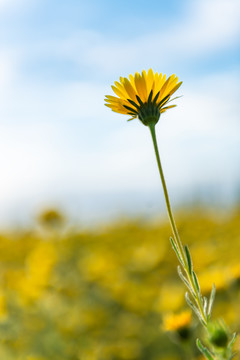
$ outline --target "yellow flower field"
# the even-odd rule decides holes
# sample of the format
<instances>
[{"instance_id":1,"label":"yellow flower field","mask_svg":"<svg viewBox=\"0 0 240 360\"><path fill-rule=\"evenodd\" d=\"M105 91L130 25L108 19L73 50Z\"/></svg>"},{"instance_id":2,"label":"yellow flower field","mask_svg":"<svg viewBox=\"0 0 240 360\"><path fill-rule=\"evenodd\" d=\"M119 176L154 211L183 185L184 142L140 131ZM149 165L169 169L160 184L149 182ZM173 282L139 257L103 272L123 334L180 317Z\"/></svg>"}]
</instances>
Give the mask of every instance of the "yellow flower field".
<instances>
[{"instance_id":1,"label":"yellow flower field","mask_svg":"<svg viewBox=\"0 0 240 360\"><path fill-rule=\"evenodd\" d=\"M203 359L195 345L196 337L201 336L204 342L204 336L196 320L185 303L184 297L185 289L176 272L177 261L169 240L171 232L167 219L157 219L152 222L141 219L122 221L89 230L76 229L67 224L61 215L53 212L40 217L38 224L31 229L0 232L0 359L7 360L159 360ZM212 318L222 316L232 331L240 331L240 264L239 260L240 248L240 211L237 207L226 215L195 209L177 212L176 220L181 237L190 247L203 295L209 295L214 280L217 291ZM239 340L234 347L239 347Z\"/></svg>"}]
</instances>

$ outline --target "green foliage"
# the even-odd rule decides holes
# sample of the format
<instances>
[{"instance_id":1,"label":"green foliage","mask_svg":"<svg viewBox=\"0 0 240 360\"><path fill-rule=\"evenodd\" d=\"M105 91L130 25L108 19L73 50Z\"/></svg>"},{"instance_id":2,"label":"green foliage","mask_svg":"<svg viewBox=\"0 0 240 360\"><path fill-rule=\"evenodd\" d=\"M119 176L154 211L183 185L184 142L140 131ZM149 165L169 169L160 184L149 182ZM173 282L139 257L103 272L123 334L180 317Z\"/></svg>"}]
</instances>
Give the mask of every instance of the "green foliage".
<instances>
[{"instance_id":1,"label":"green foliage","mask_svg":"<svg viewBox=\"0 0 240 360\"><path fill-rule=\"evenodd\" d=\"M199 339L197 339L196 343L198 348L207 360L215 360L213 356L209 350L205 347L203 345Z\"/></svg>"},{"instance_id":2,"label":"green foliage","mask_svg":"<svg viewBox=\"0 0 240 360\"><path fill-rule=\"evenodd\" d=\"M191 256L187 245L184 246L184 247L187 260L188 266L188 270L190 275L192 275L193 268Z\"/></svg>"},{"instance_id":3,"label":"green foliage","mask_svg":"<svg viewBox=\"0 0 240 360\"><path fill-rule=\"evenodd\" d=\"M212 307L215 299L216 290L215 287L215 284L213 284L212 290L210 296L208 308L208 313L207 311L208 317L209 320L211 316Z\"/></svg>"}]
</instances>

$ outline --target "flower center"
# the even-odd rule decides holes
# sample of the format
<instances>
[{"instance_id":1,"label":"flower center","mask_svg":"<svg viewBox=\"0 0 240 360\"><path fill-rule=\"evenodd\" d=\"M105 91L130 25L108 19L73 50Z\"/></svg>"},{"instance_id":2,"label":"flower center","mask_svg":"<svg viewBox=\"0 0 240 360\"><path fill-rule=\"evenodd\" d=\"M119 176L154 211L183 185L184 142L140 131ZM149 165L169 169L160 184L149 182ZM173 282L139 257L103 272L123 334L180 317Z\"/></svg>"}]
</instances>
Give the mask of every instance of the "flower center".
<instances>
[{"instance_id":1,"label":"flower center","mask_svg":"<svg viewBox=\"0 0 240 360\"><path fill-rule=\"evenodd\" d=\"M160 116L160 111L159 107L152 103L147 102L142 104L141 105L138 112L138 117L141 122L145 125L147 126L151 123L152 123L156 124L159 120Z\"/></svg>"}]
</instances>

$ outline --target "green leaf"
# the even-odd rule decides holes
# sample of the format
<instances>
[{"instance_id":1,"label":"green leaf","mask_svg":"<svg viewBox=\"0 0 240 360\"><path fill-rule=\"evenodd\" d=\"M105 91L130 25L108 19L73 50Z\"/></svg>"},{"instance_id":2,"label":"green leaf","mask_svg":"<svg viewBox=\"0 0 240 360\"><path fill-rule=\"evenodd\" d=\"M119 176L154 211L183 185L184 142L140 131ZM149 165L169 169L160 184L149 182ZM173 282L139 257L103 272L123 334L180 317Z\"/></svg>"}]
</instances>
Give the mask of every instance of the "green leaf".
<instances>
[{"instance_id":1,"label":"green leaf","mask_svg":"<svg viewBox=\"0 0 240 360\"><path fill-rule=\"evenodd\" d=\"M195 313L199 319L201 323L205 325L205 322L203 320L200 312L197 308L192 302L189 296L188 292L186 292L185 295L185 299L187 303Z\"/></svg>"},{"instance_id":2,"label":"green leaf","mask_svg":"<svg viewBox=\"0 0 240 360\"><path fill-rule=\"evenodd\" d=\"M228 348L232 349L233 346L236 340L237 336L237 335L238 334L234 333L232 338L229 344L228 343Z\"/></svg>"},{"instance_id":3,"label":"green leaf","mask_svg":"<svg viewBox=\"0 0 240 360\"><path fill-rule=\"evenodd\" d=\"M204 295L203 300L203 310L206 317L207 317L207 312L208 300Z\"/></svg>"},{"instance_id":4,"label":"green leaf","mask_svg":"<svg viewBox=\"0 0 240 360\"><path fill-rule=\"evenodd\" d=\"M207 348L203 346L200 340L198 338L196 341L196 344L201 353L204 355L207 360L216 360Z\"/></svg>"},{"instance_id":5,"label":"green leaf","mask_svg":"<svg viewBox=\"0 0 240 360\"><path fill-rule=\"evenodd\" d=\"M191 276L193 269L193 267L191 257L189 250L187 245L184 246L184 247L187 259L188 267L188 269Z\"/></svg>"},{"instance_id":6,"label":"green leaf","mask_svg":"<svg viewBox=\"0 0 240 360\"><path fill-rule=\"evenodd\" d=\"M197 276L193 270L193 274L192 272L193 276L194 283L196 287L199 294L200 294L200 287L199 282L197 278Z\"/></svg>"},{"instance_id":7,"label":"green leaf","mask_svg":"<svg viewBox=\"0 0 240 360\"><path fill-rule=\"evenodd\" d=\"M207 316L208 314L208 319L210 319L212 310L212 307L214 302L216 291L215 284L213 284L213 286L210 296L209 302Z\"/></svg>"},{"instance_id":8,"label":"green leaf","mask_svg":"<svg viewBox=\"0 0 240 360\"><path fill-rule=\"evenodd\" d=\"M174 251L175 251L176 255L177 255L178 259L182 266L183 265L184 267L184 264L181 256L178 249L176 244L172 237L170 237L170 241Z\"/></svg>"},{"instance_id":9,"label":"green leaf","mask_svg":"<svg viewBox=\"0 0 240 360\"><path fill-rule=\"evenodd\" d=\"M187 287L194 299L195 297L196 299L196 296L193 291L193 289L192 289L190 284L187 279L183 274L180 266L177 267L178 274L181 279Z\"/></svg>"}]
</instances>

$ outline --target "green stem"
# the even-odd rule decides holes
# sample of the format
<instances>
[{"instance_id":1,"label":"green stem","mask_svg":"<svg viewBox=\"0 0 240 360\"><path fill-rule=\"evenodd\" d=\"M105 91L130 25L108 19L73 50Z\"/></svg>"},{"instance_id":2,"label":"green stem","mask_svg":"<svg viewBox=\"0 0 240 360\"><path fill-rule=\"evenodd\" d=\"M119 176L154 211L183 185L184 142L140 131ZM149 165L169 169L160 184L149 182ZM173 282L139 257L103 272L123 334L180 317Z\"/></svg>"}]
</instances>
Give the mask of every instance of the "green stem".
<instances>
[{"instance_id":1,"label":"green stem","mask_svg":"<svg viewBox=\"0 0 240 360\"><path fill-rule=\"evenodd\" d=\"M162 167L159 154L156 136L155 129L155 124L149 124L149 128L151 133L155 152L158 167L162 184L166 203L169 218L174 237L177 244L180 252L183 259L184 263L186 262L186 258L184 252L183 246L180 239L177 228L175 223L173 214L171 208L169 197L166 184Z\"/></svg>"},{"instance_id":2,"label":"green stem","mask_svg":"<svg viewBox=\"0 0 240 360\"><path fill-rule=\"evenodd\" d=\"M182 259L184 264L184 268L187 274L189 281L190 282L195 294L195 299L202 317L205 326L206 324L207 326L207 319L203 309L203 304L195 284L193 280L192 276L188 270L188 265L186 255L181 241L178 232L174 219L174 218L171 207L168 193L166 184L162 167L159 154L156 136L155 129L155 124L151 122L148 126L150 130L153 142L154 148L155 153L158 167L163 188L166 204L169 218L171 226L175 241L177 245Z\"/></svg>"}]
</instances>

